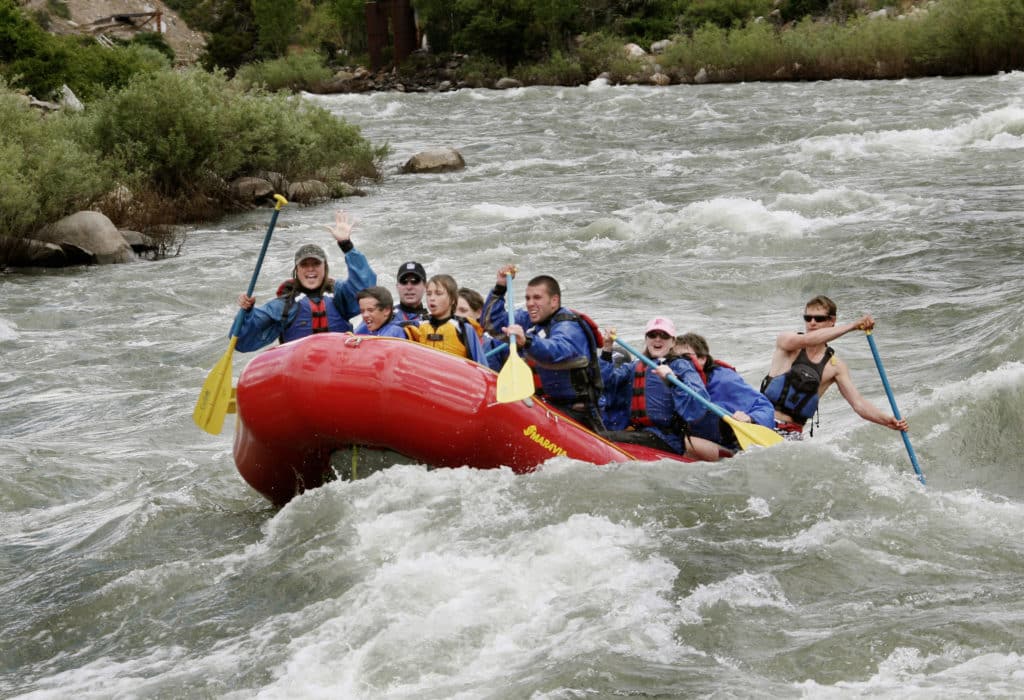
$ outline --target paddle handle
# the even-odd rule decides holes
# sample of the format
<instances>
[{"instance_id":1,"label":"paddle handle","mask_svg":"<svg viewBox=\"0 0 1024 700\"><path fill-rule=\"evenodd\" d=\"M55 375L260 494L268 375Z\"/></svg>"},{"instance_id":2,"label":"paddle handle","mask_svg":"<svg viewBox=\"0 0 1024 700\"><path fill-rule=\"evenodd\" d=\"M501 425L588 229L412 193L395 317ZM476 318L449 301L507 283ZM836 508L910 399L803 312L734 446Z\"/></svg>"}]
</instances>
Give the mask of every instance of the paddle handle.
<instances>
[{"instance_id":1,"label":"paddle handle","mask_svg":"<svg viewBox=\"0 0 1024 700\"><path fill-rule=\"evenodd\" d=\"M511 273L506 273L506 303L507 325L512 325L515 319L514 314L514 298L512 281L513 277Z\"/></svg>"},{"instance_id":2,"label":"paddle handle","mask_svg":"<svg viewBox=\"0 0 1024 700\"><path fill-rule=\"evenodd\" d=\"M693 389L681 381L673 374L668 374L669 381L685 391L705 407L717 415L722 418L731 418L730 414L720 407L706 399ZM656 368L658 366L655 362L632 347L617 337L613 337L614 341L626 350L652 368Z\"/></svg>"},{"instance_id":3,"label":"paddle handle","mask_svg":"<svg viewBox=\"0 0 1024 700\"><path fill-rule=\"evenodd\" d=\"M274 195L276 203L263 243L248 286L246 296L252 296L254 292L256 284L281 208L288 203L285 197L279 194ZM236 337L240 331L247 309L240 309L237 313L231 330L230 337Z\"/></svg>"},{"instance_id":4,"label":"paddle handle","mask_svg":"<svg viewBox=\"0 0 1024 700\"><path fill-rule=\"evenodd\" d=\"M866 336L881 380L894 416L898 421L902 418L884 368L871 330L865 330ZM906 431L900 431L909 457L916 474L922 484L927 483L918 462L916 455Z\"/></svg>"}]
</instances>

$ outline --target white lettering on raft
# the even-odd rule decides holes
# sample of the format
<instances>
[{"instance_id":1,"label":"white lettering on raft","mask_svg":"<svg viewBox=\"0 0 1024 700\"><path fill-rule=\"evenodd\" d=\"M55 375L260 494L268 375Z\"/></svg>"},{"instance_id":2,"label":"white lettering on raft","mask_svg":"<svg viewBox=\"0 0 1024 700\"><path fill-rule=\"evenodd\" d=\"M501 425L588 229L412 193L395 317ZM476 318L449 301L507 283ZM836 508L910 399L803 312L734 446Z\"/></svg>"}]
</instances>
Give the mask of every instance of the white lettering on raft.
<instances>
[{"instance_id":1,"label":"white lettering on raft","mask_svg":"<svg viewBox=\"0 0 1024 700\"><path fill-rule=\"evenodd\" d=\"M566 451L555 443L544 437L538 432L536 425L530 424L523 432L523 434L557 456L567 455Z\"/></svg>"}]
</instances>

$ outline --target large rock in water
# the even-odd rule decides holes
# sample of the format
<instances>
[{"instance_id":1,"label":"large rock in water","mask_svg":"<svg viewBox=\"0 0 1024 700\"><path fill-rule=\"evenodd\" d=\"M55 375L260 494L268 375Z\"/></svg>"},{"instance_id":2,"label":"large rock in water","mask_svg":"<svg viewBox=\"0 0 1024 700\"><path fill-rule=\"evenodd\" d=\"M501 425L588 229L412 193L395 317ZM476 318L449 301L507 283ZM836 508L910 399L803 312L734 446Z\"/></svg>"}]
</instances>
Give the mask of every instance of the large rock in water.
<instances>
[{"instance_id":1,"label":"large rock in water","mask_svg":"<svg viewBox=\"0 0 1024 700\"><path fill-rule=\"evenodd\" d=\"M45 227L35 235L33 239L56 244L66 249L70 247L79 249L89 261L99 264L121 263L135 261L136 257L131 247L108 217L101 213L93 211L79 211Z\"/></svg>"},{"instance_id":2,"label":"large rock in water","mask_svg":"<svg viewBox=\"0 0 1024 700\"><path fill-rule=\"evenodd\" d=\"M465 168L465 161L459 152L452 148L439 147L418 153L410 158L400 170L404 173L436 173L460 170Z\"/></svg>"},{"instance_id":3,"label":"large rock in water","mask_svg":"<svg viewBox=\"0 0 1024 700\"><path fill-rule=\"evenodd\" d=\"M7 266L16 267L63 267L70 264L65 250L58 245L37 240L11 237L0 235L0 268Z\"/></svg>"}]
</instances>

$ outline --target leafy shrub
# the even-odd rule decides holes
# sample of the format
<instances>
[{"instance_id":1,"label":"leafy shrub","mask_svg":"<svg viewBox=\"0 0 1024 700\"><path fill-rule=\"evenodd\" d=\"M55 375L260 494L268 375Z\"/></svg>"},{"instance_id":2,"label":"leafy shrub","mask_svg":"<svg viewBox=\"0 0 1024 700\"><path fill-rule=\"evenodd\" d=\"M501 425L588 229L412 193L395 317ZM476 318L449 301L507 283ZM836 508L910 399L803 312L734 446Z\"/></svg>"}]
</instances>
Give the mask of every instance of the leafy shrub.
<instances>
[{"instance_id":1,"label":"leafy shrub","mask_svg":"<svg viewBox=\"0 0 1024 700\"><path fill-rule=\"evenodd\" d=\"M577 51L580 66L587 80L593 79L606 70L611 75L613 80L620 80L625 77L639 72L643 64L641 60L632 58L626 54L623 39L602 33L587 34L581 39Z\"/></svg>"},{"instance_id":2,"label":"leafy shrub","mask_svg":"<svg viewBox=\"0 0 1024 700\"><path fill-rule=\"evenodd\" d=\"M156 50L162 54L172 63L175 61L175 53L172 47L168 43L162 33L156 32L138 32L132 39L130 43L151 48Z\"/></svg>"},{"instance_id":3,"label":"leafy shrub","mask_svg":"<svg viewBox=\"0 0 1024 700\"><path fill-rule=\"evenodd\" d=\"M9 0L0 0L0 68L13 86L22 87L37 97L46 98L53 96L62 84L66 84L80 97L87 99L97 95L109 88L123 86L136 73L149 72L166 68L170 63L158 52L145 46L135 45L122 46L109 49L101 46L90 37L53 36L46 33L35 23L31 21Z\"/></svg>"},{"instance_id":4,"label":"leafy shrub","mask_svg":"<svg viewBox=\"0 0 1024 700\"><path fill-rule=\"evenodd\" d=\"M768 0L695 0L686 9L679 18L681 28L687 32L691 32L706 24L710 24L727 29L731 27L744 24L749 20L757 16L767 15L772 10L772 3Z\"/></svg>"},{"instance_id":5,"label":"leafy shrub","mask_svg":"<svg viewBox=\"0 0 1024 700\"><path fill-rule=\"evenodd\" d=\"M70 10L64 0L47 0L46 5L46 10L51 14L66 20L70 20L71 18Z\"/></svg>"},{"instance_id":6,"label":"leafy shrub","mask_svg":"<svg viewBox=\"0 0 1024 700\"><path fill-rule=\"evenodd\" d=\"M493 59L483 56L471 56L463 62L461 69L462 80L474 87L482 87L491 85L506 74L503 66Z\"/></svg>"},{"instance_id":7,"label":"leafy shrub","mask_svg":"<svg viewBox=\"0 0 1024 700\"><path fill-rule=\"evenodd\" d=\"M257 29L258 41L258 48L261 56L268 57L280 57L285 54L298 23L299 9L297 0L250 0L250 4Z\"/></svg>"},{"instance_id":8,"label":"leafy shrub","mask_svg":"<svg viewBox=\"0 0 1024 700\"><path fill-rule=\"evenodd\" d=\"M527 85L577 85L587 80L578 59L556 52L551 58L545 61L523 66L517 66L512 75Z\"/></svg>"},{"instance_id":9,"label":"leafy shrub","mask_svg":"<svg viewBox=\"0 0 1024 700\"><path fill-rule=\"evenodd\" d=\"M44 225L83 208L111 186L112 179L110 171L76 140L70 123L78 119L76 115L43 117L35 110L29 109L24 99L12 91L0 79L0 122L5 126L0 132L0 232L13 236L26 236Z\"/></svg>"},{"instance_id":10,"label":"leafy shrub","mask_svg":"<svg viewBox=\"0 0 1024 700\"><path fill-rule=\"evenodd\" d=\"M40 27L29 19L20 9L14 0L0 0L0 65L22 57L36 54L42 51L49 41L49 35Z\"/></svg>"},{"instance_id":11,"label":"leafy shrub","mask_svg":"<svg viewBox=\"0 0 1024 700\"><path fill-rule=\"evenodd\" d=\"M945 0L930 7L923 17L912 24L917 24L916 59L924 72L952 75L986 73L1024 66L1024 0Z\"/></svg>"},{"instance_id":12,"label":"leafy shrub","mask_svg":"<svg viewBox=\"0 0 1024 700\"><path fill-rule=\"evenodd\" d=\"M798 21L806 17L827 14L831 0L783 0L779 8L782 17L784 21Z\"/></svg>"},{"instance_id":13,"label":"leafy shrub","mask_svg":"<svg viewBox=\"0 0 1024 700\"><path fill-rule=\"evenodd\" d=\"M384 156L383 149L374 149L355 128L322 109L282 95L268 95L260 91L246 92L227 80L223 72L214 73L192 70L139 76L127 87L92 106L86 138L98 153L116 163L118 170L137 182L151 183L155 190L169 197L205 192L210 194L219 182L261 170L274 170L293 180L309 177L341 177L340 173L361 177L377 177L379 160Z\"/></svg>"},{"instance_id":14,"label":"leafy shrub","mask_svg":"<svg viewBox=\"0 0 1024 700\"><path fill-rule=\"evenodd\" d=\"M325 65L321 56L314 52L304 52L276 59L243 65L237 72L235 78L246 89L259 86L271 91L287 90L291 91L308 89L330 78L333 73Z\"/></svg>"},{"instance_id":15,"label":"leafy shrub","mask_svg":"<svg viewBox=\"0 0 1024 700\"><path fill-rule=\"evenodd\" d=\"M164 71L172 64L165 55L158 50L142 44L132 44L107 48L87 39L73 39L69 37L67 41L71 43L67 52L69 60L62 80L84 100L97 97L108 89L125 87L134 76Z\"/></svg>"}]
</instances>

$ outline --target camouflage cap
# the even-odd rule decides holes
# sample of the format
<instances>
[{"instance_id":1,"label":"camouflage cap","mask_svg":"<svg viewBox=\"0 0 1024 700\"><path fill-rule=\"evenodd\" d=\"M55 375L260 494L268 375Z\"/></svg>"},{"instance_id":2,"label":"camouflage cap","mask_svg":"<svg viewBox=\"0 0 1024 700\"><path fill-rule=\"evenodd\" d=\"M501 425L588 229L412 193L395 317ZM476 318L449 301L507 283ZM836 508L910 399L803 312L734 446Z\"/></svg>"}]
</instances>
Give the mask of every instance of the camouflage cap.
<instances>
[{"instance_id":1,"label":"camouflage cap","mask_svg":"<svg viewBox=\"0 0 1024 700\"><path fill-rule=\"evenodd\" d=\"M299 248L295 255L295 264L297 265L303 260L311 258L326 262L326 253L320 246L313 244L305 244Z\"/></svg>"}]
</instances>

